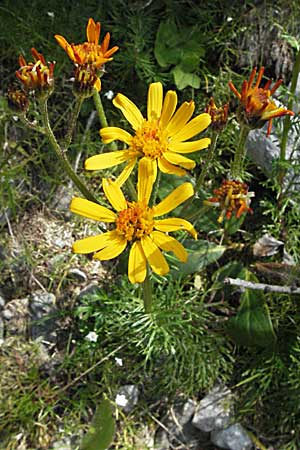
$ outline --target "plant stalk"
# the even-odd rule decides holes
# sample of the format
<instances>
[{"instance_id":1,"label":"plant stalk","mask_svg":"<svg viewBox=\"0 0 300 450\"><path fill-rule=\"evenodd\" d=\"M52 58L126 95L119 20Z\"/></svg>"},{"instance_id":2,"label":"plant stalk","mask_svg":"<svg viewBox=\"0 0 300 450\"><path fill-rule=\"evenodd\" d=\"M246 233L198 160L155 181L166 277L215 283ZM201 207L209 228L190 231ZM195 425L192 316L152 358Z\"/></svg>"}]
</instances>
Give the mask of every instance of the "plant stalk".
<instances>
[{"instance_id":1,"label":"plant stalk","mask_svg":"<svg viewBox=\"0 0 300 450\"><path fill-rule=\"evenodd\" d=\"M55 137L49 122L48 110L47 105L47 99L43 99L40 101L41 113L42 117L46 135L52 148L56 154L63 168L68 175L81 193L89 200L96 203L99 203L82 181L80 179L74 171L65 153L61 148L58 143Z\"/></svg>"},{"instance_id":2,"label":"plant stalk","mask_svg":"<svg viewBox=\"0 0 300 450\"><path fill-rule=\"evenodd\" d=\"M243 166L246 153L246 148L245 146L246 140L250 131L250 129L245 125L241 125L240 134L238 142L236 151L234 157L234 159L231 164L230 174L232 179L235 180L241 180L242 182L243 174Z\"/></svg>"},{"instance_id":3,"label":"plant stalk","mask_svg":"<svg viewBox=\"0 0 300 450\"><path fill-rule=\"evenodd\" d=\"M108 124L107 119L105 113L100 95L100 93L95 89L94 88L93 94L93 98L94 102L98 115L100 121L101 127L102 128L108 127ZM117 150L117 146L116 142L110 142L109 146L111 150Z\"/></svg>"},{"instance_id":4,"label":"plant stalk","mask_svg":"<svg viewBox=\"0 0 300 450\"><path fill-rule=\"evenodd\" d=\"M67 132L65 137L64 142L65 151L67 151L71 143L74 131L76 124L81 108L84 98L79 96L77 96L75 104L72 113L70 121Z\"/></svg>"}]
</instances>

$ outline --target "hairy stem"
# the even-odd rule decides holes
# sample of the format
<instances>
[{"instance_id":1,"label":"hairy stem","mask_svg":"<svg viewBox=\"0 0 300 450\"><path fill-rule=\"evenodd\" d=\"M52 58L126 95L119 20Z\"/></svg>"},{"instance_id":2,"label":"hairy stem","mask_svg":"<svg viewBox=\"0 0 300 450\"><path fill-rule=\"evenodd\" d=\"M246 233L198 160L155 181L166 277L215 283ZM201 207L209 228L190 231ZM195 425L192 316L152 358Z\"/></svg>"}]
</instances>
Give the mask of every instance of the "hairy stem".
<instances>
[{"instance_id":1,"label":"hairy stem","mask_svg":"<svg viewBox=\"0 0 300 450\"><path fill-rule=\"evenodd\" d=\"M103 106L101 99L100 94L96 89L94 89L93 94L93 98L94 102L99 118L101 126L101 128L109 127L108 126L108 124ZM110 149L113 150L117 150L117 146L116 142L113 142L109 144Z\"/></svg>"},{"instance_id":2,"label":"hairy stem","mask_svg":"<svg viewBox=\"0 0 300 450\"><path fill-rule=\"evenodd\" d=\"M77 96L75 104L72 113L67 132L64 141L65 152L67 150L71 143L74 131L76 124L81 108L84 98L79 96Z\"/></svg>"}]
</instances>

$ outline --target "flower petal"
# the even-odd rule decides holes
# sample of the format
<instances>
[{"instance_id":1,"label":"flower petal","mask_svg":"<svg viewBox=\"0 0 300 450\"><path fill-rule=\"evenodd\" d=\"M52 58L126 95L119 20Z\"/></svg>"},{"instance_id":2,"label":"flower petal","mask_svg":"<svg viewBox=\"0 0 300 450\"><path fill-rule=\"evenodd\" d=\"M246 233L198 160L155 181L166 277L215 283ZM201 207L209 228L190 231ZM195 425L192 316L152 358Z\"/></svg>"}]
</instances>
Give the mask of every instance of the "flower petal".
<instances>
[{"instance_id":1,"label":"flower petal","mask_svg":"<svg viewBox=\"0 0 300 450\"><path fill-rule=\"evenodd\" d=\"M211 122L211 117L208 113L204 113L197 116L193 119L186 125L180 130L180 128L176 134L172 135L172 142L180 142L185 141L189 139L198 134L208 127Z\"/></svg>"},{"instance_id":2,"label":"flower petal","mask_svg":"<svg viewBox=\"0 0 300 450\"><path fill-rule=\"evenodd\" d=\"M104 169L118 165L131 159L132 157L132 152L129 150L119 150L121 151L109 152L92 156L85 161L85 170L99 170Z\"/></svg>"},{"instance_id":3,"label":"flower petal","mask_svg":"<svg viewBox=\"0 0 300 450\"><path fill-rule=\"evenodd\" d=\"M160 125L162 129L166 128L174 113L177 105L177 95L175 91L168 91L165 97L163 104L161 116L159 122Z\"/></svg>"},{"instance_id":4,"label":"flower petal","mask_svg":"<svg viewBox=\"0 0 300 450\"><path fill-rule=\"evenodd\" d=\"M127 180L131 174L135 165L137 158L130 159L128 163L115 181L115 183L121 187Z\"/></svg>"},{"instance_id":5,"label":"flower petal","mask_svg":"<svg viewBox=\"0 0 300 450\"><path fill-rule=\"evenodd\" d=\"M155 220L154 227L157 230L164 232L168 232L180 230L185 230L189 232L195 238L193 239L197 239L197 234L192 224L189 222L183 219L179 218L167 218L169 219Z\"/></svg>"},{"instance_id":6,"label":"flower petal","mask_svg":"<svg viewBox=\"0 0 300 450\"><path fill-rule=\"evenodd\" d=\"M115 234L115 230L100 234L101 235L92 236L79 240L73 243L72 250L75 253L85 254L100 250L108 245L112 238L112 233Z\"/></svg>"},{"instance_id":7,"label":"flower petal","mask_svg":"<svg viewBox=\"0 0 300 450\"><path fill-rule=\"evenodd\" d=\"M156 245L163 250L169 252L173 252L176 257L182 262L186 262L188 256L187 252L181 243L180 243L174 238L158 231L154 231L151 233L151 237Z\"/></svg>"},{"instance_id":8,"label":"flower petal","mask_svg":"<svg viewBox=\"0 0 300 450\"><path fill-rule=\"evenodd\" d=\"M195 161L192 160L185 157L178 153L168 152L164 152L164 157L169 163L179 165L188 170L189 170L193 169L196 165Z\"/></svg>"},{"instance_id":9,"label":"flower petal","mask_svg":"<svg viewBox=\"0 0 300 450\"><path fill-rule=\"evenodd\" d=\"M168 137L172 136L184 127L191 117L194 111L195 107L195 105L193 101L189 101L191 102L184 102L176 112L170 121L167 127L168 135Z\"/></svg>"},{"instance_id":10,"label":"flower petal","mask_svg":"<svg viewBox=\"0 0 300 450\"><path fill-rule=\"evenodd\" d=\"M201 150L207 148L210 144L212 139L208 138L204 138L199 140L187 142L174 142L176 143L171 142L168 144L168 148L173 152L178 153L190 153Z\"/></svg>"},{"instance_id":11,"label":"flower petal","mask_svg":"<svg viewBox=\"0 0 300 450\"><path fill-rule=\"evenodd\" d=\"M145 255L142 248L140 241L135 241L132 246L130 250L128 262L128 278L131 283L141 283L145 280L147 268L147 264Z\"/></svg>"},{"instance_id":12,"label":"flower petal","mask_svg":"<svg viewBox=\"0 0 300 450\"><path fill-rule=\"evenodd\" d=\"M139 162L137 190L138 192L138 201L145 201L148 206L148 204L151 196L153 185L155 181L157 173L157 165L156 161L146 157L142 157Z\"/></svg>"},{"instance_id":13,"label":"flower petal","mask_svg":"<svg viewBox=\"0 0 300 450\"><path fill-rule=\"evenodd\" d=\"M186 175L186 171L183 169L177 166L170 163L162 157L163 158L158 159L158 166L162 173L174 174L178 176L182 176Z\"/></svg>"},{"instance_id":14,"label":"flower petal","mask_svg":"<svg viewBox=\"0 0 300 450\"><path fill-rule=\"evenodd\" d=\"M155 82L157 83L151 83L149 87L148 93L147 108L147 113L148 121L152 121L157 120L160 118L162 109L163 95L163 88L161 83L159 82Z\"/></svg>"},{"instance_id":15,"label":"flower petal","mask_svg":"<svg viewBox=\"0 0 300 450\"><path fill-rule=\"evenodd\" d=\"M132 142L132 136L126 131L120 128L116 127L105 127L100 130L100 135L102 139L103 143L107 144L115 140L119 140L122 142L124 142L130 146Z\"/></svg>"},{"instance_id":16,"label":"flower petal","mask_svg":"<svg viewBox=\"0 0 300 450\"><path fill-rule=\"evenodd\" d=\"M105 207L98 204L90 201L86 199L76 197L72 199L70 206L70 210L74 213L78 214L85 217L99 221L110 223L111 222L115 222L117 216L114 212Z\"/></svg>"},{"instance_id":17,"label":"flower petal","mask_svg":"<svg viewBox=\"0 0 300 450\"><path fill-rule=\"evenodd\" d=\"M103 260L109 260L114 258L120 255L125 249L127 245L127 240L118 235L112 236L114 235L112 235L105 248L104 248L93 255L93 259L105 261Z\"/></svg>"},{"instance_id":18,"label":"flower petal","mask_svg":"<svg viewBox=\"0 0 300 450\"><path fill-rule=\"evenodd\" d=\"M98 45L100 34L100 22L95 23L95 21L91 18L89 18L89 19L86 31L87 37L88 42L91 43Z\"/></svg>"},{"instance_id":19,"label":"flower petal","mask_svg":"<svg viewBox=\"0 0 300 450\"><path fill-rule=\"evenodd\" d=\"M114 106L120 109L127 120L132 126L134 130L135 130L141 127L143 123L144 119L140 111L134 103L125 96L124 95L119 93L114 99L113 102Z\"/></svg>"},{"instance_id":20,"label":"flower petal","mask_svg":"<svg viewBox=\"0 0 300 450\"><path fill-rule=\"evenodd\" d=\"M149 236L146 235L141 238L141 245L145 255L153 271L159 275L164 275L169 272L169 267L163 255L157 246Z\"/></svg>"},{"instance_id":21,"label":"flower petal","mask_svg":"<svg viewBox=\"0 0 300 450\"><path fill-rule=\"evenodd\" d=\"M56 35L54 36L59 45L65 50L71 60L75 62L76 60L72 46L71 46L63 36L59 35Z\"/></svg>"},{"instance_id":22,"label":"flower petal","mask_svg":"<svg viewBox=\"0 0 300 450\"><path fill-rule=\"evenodd\" d=\"M115 210L119 212L120 211L127 209L127 203L122 191L121 190L118 184L110 179L102 179L102 184L104 192L107 198Z\"/></svg>"},{"instance_id":23,"label":"flower petal","mask_svg":"<svg viewBox=\"0 0 300 450\"><path fill-rule=\"evenodd\" d=\"M101 90L101 82L100 78L97 78L96 83L95 82L94 87L97 91L98 92L102 91Z\"/></svg>"},{"instance_id":24,"label":"flower petal","mask_svg":"<svg viewBox=\"0 0 300 450\"><path fill-rule=\"evenodd\" d=\"M193 195L194 191L193 187L191 183L187 182L182 184L173 191L163 200L157 205L153 209L154 213L154 217L160 216L166 214L174 209L185 201Z\"/></svg>"}]
</instances>

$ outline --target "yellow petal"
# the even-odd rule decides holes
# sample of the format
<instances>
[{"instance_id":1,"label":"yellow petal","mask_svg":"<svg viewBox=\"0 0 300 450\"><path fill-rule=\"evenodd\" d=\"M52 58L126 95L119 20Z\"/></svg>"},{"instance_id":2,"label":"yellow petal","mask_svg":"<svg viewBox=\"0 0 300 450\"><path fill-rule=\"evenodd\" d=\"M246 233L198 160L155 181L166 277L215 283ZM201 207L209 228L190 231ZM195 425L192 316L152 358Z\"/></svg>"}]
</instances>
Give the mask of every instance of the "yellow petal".
<instances>
[{"instance_id":1,"label":"yellow petal","mask_svg":"<svg viewBox=\"0 0 300 450\"><path fill-rule=\"evenodd\" d=\"M118 236L112 236L110 240L107 244L107 246L93 255L93 259L95 259L104 261L105 260L109 260L115 258L121 254L125 249L127 245L127 240Z\"/></svg>"},{"instance_id":2,"label":"yellow petal","mask_svg":"<svg viewBox=\"0 0 300 450\"><path fill-rule=\"evenodd\" d=\"M100 235L92 236L79 240L74 243L72 247L72 251L75 253L79 253L84 254L90 253L96 251L105 247L108 245L112 238L112 234L116 231L114 230Z\"/></svg>"},{"instance_id":3,"label":"yellow petal","mask_svg":"<svg viewBox=\"0 0 300 450\"><path fill-rule=\"evenodd\" d=\"M132 246L129 254L128 267L128 278L131 283L141 283L145 280L147 267L145 254L144 253L140 241L135 241Z\"/></svg>"},{"instance_id":4,"label":"yellow petal","mask_svg":"<svg viewBox=\"0 0 300 450\"><path fill-rule=\"evenodd\" d=\"M134 159L129 160L128 164L125 167L121 173L115 181L116 184L120 187L125 183L131 174L135 165L137 158L132 158Z\"/></svg>"},{"instance_id":5,"label":"yellow petal","mask_svg":"<svg viewBox=\"0 0 300 450\"><path fill-rule=\"evenodd\" d=\"M172 135L172 142L180 142L185 141L189 139L198 134L208 127L211 122L211 117L208 113L204 113L200 115L199 115L193 119L186 125L180 130L180 128L176 134Z\"/></svg>"},{"instance_id":6,"label":"yellow petal","mask_svg":"<svg viewBox=\"0 0 300 450\"><path fill-rule=\"evenodd\" d=\"M149 87L148 93L147 108L147 113L148 121L158 120L160 118L162 109L163 95L163 88L161 83L159 82L155 82L157 83L151 83Z\"/></svg>"},{"instance_id":7,"label":"yellow petal","mask_svg":"<svg viewBox=\"0 0 300 450\"><path fill-rule=\"evenodd\" d=\"M93 43L97 45L99 41L100 33L100 24L99 22L95 23L93 19L91 17L88 22L87 29L86 28L87 38L88 42Z\"/></svg>"},{"instance_id":8,"label":"yellow petal","mask_svg":"<svg viewBox=\"0 0 300 450\"><path fill-rule=\"evenodd\" d=\"M151 233L151 237L156 245L163 250L169 252L173 252L176 257L182 262L186 262L188 256L187 252L181 243L180 243L174 238L158 231L154 231Z\"/></svg>"},{"instance_id":9,"label":"yellow petal","mask_svg":"<svg viewBox=\"0 0 300 450\"><path fill-rule=\"evenodd\" d=\"M158 159L158 166L161 171L161 172L165 173L172 174L179 176L183 176L186 175L186 171L183 169L177 166L170 163L163 158L159 158L161 159Z\"/></svg>"},{"instance_id":10,"label":"yellow petal","mask_svg":"<svg viewBox=\"0 0 300 450\"><path fill-rule=\"evenodd\" d=\"M157 173L157 165L156 161L146 157L142 157L139 162L137 190L138 192L138 201L145 201L147 205L148 205L152 191L153 185L155 181Z\"/></svg>"},{"instance_id":11,"label":"yellow petal","mask_svg":"<svg viewBox=\"0 0 300 450\"><path fill-rule=\"evenodd\" d=\"M63 36L59 35L56 35L54 36L58 44L65 50L66 48L69 44L65 38Z\"/></svg>"},{"instance_id":12,"label":"yellow petal","mask_svg":"<svg viewBox=\"0 0 300 450\"><path fill-rule=\"evenodd\" d=\"M162 111L159 123L162 129L166 128L175 111L177 104L177 95L175 91L168 91L164 99Z\"/></svg>"},{"instance_id":13,"label":"yellow petal","mask_svg":"<svg viewBox=\"0 0 300 450\"><path fill-rule=\"evenodd\" d=\"M164 152L164 157L169 163L179 165L188 170L189 170L193 169L196 165L196 163L194 161L187 158L178 153L168 152Z\"/></svg>"},{"instance_id":14,"label":"yellow petal","mask_svg":"<svg viewBox=\"0 0 300 450\"><path fill-rule=\"evenodd\" d=\"M119 93L114 99L113 102L114 105L121 110L124 116L127 120L132 126L134 130L136 130L142 126L144 119L140 111L134 103L125 96L124 95Z\"/></svg>"},{"instance_id":15,"label":"yellow petal","mask_svg":"<svg viewBox=\"0 0 300 450\"><path fill-rule=\"evenodd\" d=\"M110 152L92 156L85 161L85 170L99 170L104 169L115 166L127 161L132 158L132 154L131 154L130 150L119 150L121 151Z\"/></svg>"},{"instance_id":16,"label":"yellow petal","mask_svg":"<svg viewBox=\"0 0 300 450\"><path fill-rule=\"evenodd\" d=\"M173 152L178 153L190 153L201 150L207 148L210 144L212 139L208 138L204 138L199 140L187 142L183 142L175 143L171 142L168 144L168 148Z\"/></svg>"},{"instance_id":17,"label":"yellow petal","mask_svg":"<svg viewBox=\"0 0 300 450\"><path fill-rule=\"evenodd\" d=\"M164 275L169 272L169 267L163 255L157 246L149 236L145 235L141 240L141 245L145 255L150 265L152 270L159 275Z\"/></svg>"},{"instance_id":18,"label":"yellow petal","mask_svg":"<svg viewBox=\"0 0 300 450\"><path fill-rule=\"evenodd\" d=\"M183 219L179 218L167 218L169 219L156 220L154 226L155 229L164 232L168 232L180 230L185 230L189 232L195 238L193 239L197 239L197 234L192 224L189 222Z\"/></svg>"},{"instance_id":19,"label":"yellow petal","mask_svg":"<svg viewBox=\"0 0 300 450\"><path fill-rule=\"evenodd\" d=\"M97 91L98 92L102 91L101 90L101 82L100 78L97 78L96 82L94 86L94 87Z\"/></svg>"},{"instance_id":20,"label":"yellow petal","mask_svg":"<svg viewBox=\"0 0 300 450\"><path fill-rule=\"evenodd\" d=\"M125 198L118 184L110 179L102 179L102 184L104 192L107 198L115 210L119 212L120 211L127 209L127 203Z\"/></svg>"},{"instance_id":21,"label":"yellow petal","mask_svg":"<svg viewBox=\"0 0 300 450\"><path fill-rule=\"evenodd\" d=\"M191 183L187 182L188 183L184 183L178 187L172 192L163 200L157 205L153 209L154 213L154 217L160 216L166 214L174 209L193 195L194 193L193 187Z\"/></svg>"},{"instance_id":22,"label":"yellow petal","mask_svg":"<svg viewBox=\"0 0 300 450\"><path fill-rule=\"evenodd\" d=\"M102 139L103 143L107 144L115 140L119 140L123 142L124 142L130 146L132 142L132 136L126 131L120 128L116 127L105 127L100 130L100 135Z\"/></svg>"},{"instance_id":23,"label":"yellow petal","mask_svg":"<svg viewBox=\"0 0 300 450\"><path fill-rule=\"evenodd\" d=\"M111 211L107 208L98 204L85 199L76 197L72 199L70 206L70 210L74 213L78 214L85 217L99 221L111 223L109 222L115 222L116 218L117 217L115 213Z\"/></svg>"},{"instance_id":24,"label":"yellow petal","mask_svg":"<svg viewBox=\"0 0 300 450\"><path fill-rule=\"evenodd\" d=\"M195 106L194 101L189 101L191 102L184 102L177 111L172 118L167 127L168 135L169 137L172 136L176 133L182 129L189 120L194 112Z\"/></svg>"}]
</instances>

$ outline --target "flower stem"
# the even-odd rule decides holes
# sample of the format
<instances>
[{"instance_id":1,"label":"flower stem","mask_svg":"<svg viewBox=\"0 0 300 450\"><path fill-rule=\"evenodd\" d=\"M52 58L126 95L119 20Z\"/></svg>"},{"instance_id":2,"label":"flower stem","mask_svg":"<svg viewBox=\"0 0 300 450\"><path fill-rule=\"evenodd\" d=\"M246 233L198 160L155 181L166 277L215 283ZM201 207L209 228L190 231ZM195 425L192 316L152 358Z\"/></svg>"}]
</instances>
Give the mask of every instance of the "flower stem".
<instances>
[{"instance_id":1,"label":"flower stem","mask_svg":"<svg viewBox=\"0 0 300 450\"><path fill-rule=\"evenodd\" d=\"M203 184L204 181L209 168L213 159L214 154L219 134L218 132L213 132L212 136L211 143L208 150L207 158L200 174L196 182L195 187L195 192L199 192L198 191Z\"/></svg>"},{"instance_id":2,"label":"flower stem","mask_svg":"<svg viewBox=\"0 0 300 450\"><path fill-rule=\"evenodd\" d=\"M103 106L100 95L96 89L94 89L93 94L93 98L96 109L99 117L100 123L102 128L108 127L108 124ZM108 145L110 146L111 150L117 150L117 147L116 142L113 142Z\"/></svg>"},{"instance_id":3,"label":"flower stem","mask_svg":"<svg viewBox=\"0 0 300 450\"><path fill-rule=\"evenodd\" d=\"M246 153L246 148L245 146L246 140L250 131L250 130L247 126L243 125L241 125L240 133L236 151L235 153L233 162L231 164L230 174L232 179L234 180L238 180L238 179L242 181L243 175L243 166L244 160Z\"/></svg>"},{"instance_id":4,"label":"flower stem","mask_svg":"<svg viewBox=\"0 0 300 450\"><path fill-rule=\"evenodd\" d=\"M144 307L146 314L151 313L152 305L152 286L150 278L150 271L148 265L147 266L147 270L146 277L143 283L143 293L144 303Z\"/></svg>"},{"instance_id":5,"label":"flower stem","mask_svg":"<svg viewBox=\"0 0 300 450\"><path fill-rule=\"evenodd\" d=\"M100 203L96 199L77 175L74 171L65 153L59 145L55 137L49 122L47 103L47 99L41 99L40 102L41 113L45 130L45 132L51 146L65 171L82 194L89 200L96 203Z\"/></svg>"},{"instance_id":6,"label":"flower stem","mask_svg":"<svg viewBox=\"0 0 300 450\"><path fill-rule=\"evenodd\" d=\"M81 108L84 98L79 96L77 96L75 104L72 113L70 121L67 132L64 141L65 152L67 150L70 145L76 124Z\"/></svg>"}]
</instances>

